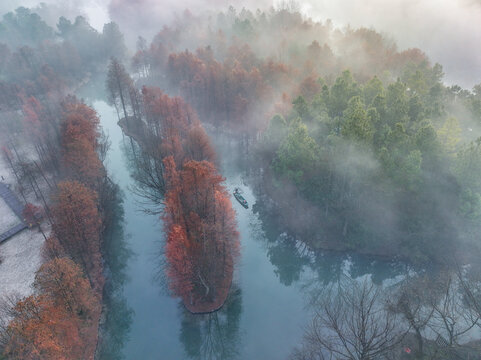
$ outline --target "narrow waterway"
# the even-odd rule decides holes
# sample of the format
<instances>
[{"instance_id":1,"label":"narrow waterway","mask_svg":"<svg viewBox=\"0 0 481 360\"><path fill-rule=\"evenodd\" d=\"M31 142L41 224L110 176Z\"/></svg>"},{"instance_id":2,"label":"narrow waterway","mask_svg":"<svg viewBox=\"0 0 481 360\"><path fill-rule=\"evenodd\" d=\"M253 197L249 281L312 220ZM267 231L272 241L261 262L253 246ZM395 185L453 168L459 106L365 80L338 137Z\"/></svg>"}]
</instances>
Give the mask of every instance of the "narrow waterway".
<instances>
[{"instance_id":1,"label":"narrow waterway","mask_svg":"<svg viewBox=\"0 0 481 360\"><path fill-rule=\"evenodd\" d=\"M405 270L401 264L389 264L348 255L328 253L316 256L309 253L301 253L295 243L284 234L279 234L269 221L260 217L261 212L252 210L256 200L251 190L243 181L242 174L235 160L235 150L215 139L221 159L220 168L230 192L236 187L241 187L250 206L246 210L232 197L232 202L236 211L241 244L241 255L236 270L234 284L229 298L222 310L210 315L191 315L184 310L178 299L170 297L159 273L162 269L162 247L163 235L161 223L157 216L149 215L142 211L141 198L129 190L134 184L130 176L123 143L127 141L117 123L117 116L113 108L99 100L93 104L101 118L101 125L112 143L107 162L107 168L124 193L125 227L128 247L135 254L129 259L126 270L129 277L122 288L127 306L134 312L129 325L119 316L118 322L128 334L128 340L124 342L121 352L126 359L285 359L302 338L303 328L309 323L310 311L306 304L316 288L325 286L344 273L357 278L368 277L377 283L400 276Z\"/></svg>"}]
</instances>

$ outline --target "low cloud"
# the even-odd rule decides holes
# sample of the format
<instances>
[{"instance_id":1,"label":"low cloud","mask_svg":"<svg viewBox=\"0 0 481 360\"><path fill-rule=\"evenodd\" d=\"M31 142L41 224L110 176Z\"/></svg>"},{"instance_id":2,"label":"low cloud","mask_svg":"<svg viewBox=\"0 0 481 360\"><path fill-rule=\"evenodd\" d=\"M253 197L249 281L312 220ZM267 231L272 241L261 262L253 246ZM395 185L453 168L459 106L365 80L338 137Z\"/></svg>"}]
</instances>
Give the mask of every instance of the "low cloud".
<instances>
[{"instance_id":1,"label":"low cloud","mask_svg":"<svg viewBox=\"0 0 481 360\"><path fill-rule=\"evenodd\" d=\"M481 82L481 52L478 47L481 42L481 0L458 0L450 1L428 0L393 0L389 1L381 0L339 0L334 2L325 0L309 0L301 2L304 14L320 20L328 18L332 19L334 23L340 26L345 26L349 24L353 27L372 27L395 39L400 48L418 47L428 54L432 61L441 63L445 70L447 83L457 83L470 89L474 84Z\"/></svg>"},{"instance_id":2,"label":"low cloud","mask_svg":"<svg viewBox=\"0 0 481 360\"><path fill-rule=\"evenodd\" d=\"M450 1L428 0L336 0L305 0L298 2L300 9L305 15L321 21L331 19L336 26L343 27L349 25L353 27L372 27L389 37L395 39L401 49L416 47L421 48L435 62L440 62L444 66L447 83L456 83L467 88L481 82L481 52L478 47L481 42L481 0L456 0ZM113 19L126 27L149 33L149 30L159 31L164 24L169 24L186 9L190 9L193 13L226 10L230 3L225 1L189 0L178 1L172 0L112 0L109 5L109 13ZM253 1L236 1L234 5L239 11L243 6L254 11L258 8L265 9L282 2L265 0Z\"/></svg>"},{"instance_id":3,"label":"low cloud","mask_svg":"<svg viewBox=\"0 0 481 360\"><path fill-rule=\"evenodd\" d=\"M2 0L0 3L0 14L4 14L8 12L12 11L21 6L30 8L37 12L50 26L55 27L60 15L73 20L76 16L81 15L87 18L93 27L101 31L104 23L109 22L109 17L107 9L108 0L27 0Z\"/></svg>"},{"instance_id":4,"label":"low cloud","mask_svg":"<svg viewBox=\"0 0 481 360\"><path fill-rule=\"evenodd\" d=\"M305 0L297 2L301 10L305 15L321 21L331 19L336 26L371 27L396 40L401 49L419 47L435 62L441 63L445 70L447 83L456 83L466 88L470 88L475 84L481 82L481 52L478 47L481 42L481 0L452 0L448 1L430 0L336 0ZM2 0L0 4L0 12L4 13L12 10L19 6L36 7L51 25L55 25L56 19L60 14L72 18L82 13L87 16L95 28L101 29L103 23L111 19L119 23L129 39L135 39L137 35L152 36L164 26L170 24L187 9L196 14L210 12L225 11L232 3L239 11L243 6L254 11L258 8L265 9L282 2L269 0L244 0L234 2L217 0L43 0L46 5L42 8L39 0Z\"/></svg>"}]
</instances>

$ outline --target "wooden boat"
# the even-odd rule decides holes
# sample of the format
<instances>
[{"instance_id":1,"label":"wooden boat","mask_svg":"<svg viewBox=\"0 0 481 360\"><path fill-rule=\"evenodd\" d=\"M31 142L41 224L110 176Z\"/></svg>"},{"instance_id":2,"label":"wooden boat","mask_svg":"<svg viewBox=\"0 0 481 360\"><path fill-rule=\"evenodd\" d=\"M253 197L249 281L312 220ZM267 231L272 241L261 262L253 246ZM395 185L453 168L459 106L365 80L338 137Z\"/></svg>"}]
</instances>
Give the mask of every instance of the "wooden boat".
<instances>
[{"instance_id":1,"label":"wooden boat","mask_svg":"<svg viewBox=\"0 0 481 360\"><path fill-rule=\"evenodd\" d=\"M236 199L243 207L247 209L248 208L248 204L244 197L241 195L238 188L236 188L233 194Z\"/></svg>"}]
</instances>

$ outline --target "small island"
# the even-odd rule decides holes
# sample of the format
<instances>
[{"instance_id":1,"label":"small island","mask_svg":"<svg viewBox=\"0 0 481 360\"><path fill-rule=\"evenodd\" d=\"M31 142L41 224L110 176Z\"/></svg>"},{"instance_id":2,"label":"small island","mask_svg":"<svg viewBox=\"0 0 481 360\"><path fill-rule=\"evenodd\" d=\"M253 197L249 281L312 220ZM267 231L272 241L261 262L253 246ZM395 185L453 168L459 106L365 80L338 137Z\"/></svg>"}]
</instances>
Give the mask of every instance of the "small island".
<instances>
[{"instance_id":1,"label":"small island","mask_svg":"<svg viewBox=\"0 0 481 360\"><path fill-rule=\"evenodd\" d=\"M285 359L408 360L481 359L481 59L479 52L481 0L394 2L277 1L237 3L238 8L212 1L104 0L3 0L0 7L0 360L194 359L201 360Z\"/></svg>"},{"instance_id":2,"label":"small island","mask_svg":"<svg viewBox=\"0 0 481 360\"><path fill-rule=\"evenodd\" d=\"M157 171L160 180L151 184L151 189L157 202L162 202L164 206L161 212L166 235L165 252L166 256L168 285L173 294L181 298L186 309L193 313L209 313L220 309L227 298L232 281L235 261L238 255L239 241L235 214L227 191L223 183L224 179L218 172L214 164L216 155L208 137L193 110L181 98L171 98L158 89L144 87L140 95L143 99L144 107L140 113L146 116L129 116L125 113L119 124L126 135L136 142L143 153L150 159L148 168L143 168L150 176ZM119 97L131 81L124 83L112 80L109 87L112 98ZM109 79L124 78L125 70L114 60L110 65ZM142 163L137 161L136 166L142 167Z\"/></svg>"}]
</instances>

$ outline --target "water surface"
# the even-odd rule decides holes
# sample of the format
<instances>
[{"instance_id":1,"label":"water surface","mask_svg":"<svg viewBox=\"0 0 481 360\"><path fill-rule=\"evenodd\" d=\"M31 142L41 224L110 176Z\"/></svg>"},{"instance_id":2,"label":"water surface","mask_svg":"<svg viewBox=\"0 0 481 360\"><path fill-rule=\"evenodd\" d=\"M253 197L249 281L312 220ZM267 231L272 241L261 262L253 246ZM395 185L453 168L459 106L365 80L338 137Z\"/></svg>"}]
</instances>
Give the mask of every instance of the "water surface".
<instances>
[{"instance_id":1,"label":"water surface","mask_svg":"<svg viewBox=\"0 0 481 360\"><path fill-rule=\"evenodd\" d=\"M117 124L117 116L113 108L101 101L95 101L94 106L101 118L101 125L110 138L112 145L108 157L108 170L124 192L125 227L128 247L135 253L128 261L126 271L129 277L122 288L126 304L133 312L129 329L121 317L118 322L128 333L128 339L119 350L126 359L285 359L296 345L300 343L304 327L309 323L310 311L307 306L309 298L319 289L336 280L344 273L356 278L368 277L377 283L394 278L405 271L403 265L386 263L346 254L330 253L314 255L303 250L301 246L286 235L278 232L275 223L264 214L252 191L243 179L242 162L242 153L227 141L221 142L219 136L213 136L220 158L220 171L226 178L226 186L232 192L235 187L241 187L250 206L246 210L232 197L233 206L236 211L241 245L241 255L236 270L231 294L223 309L211 315L192 315L186 312L178 300L169 295L159 273L163 267L162 242L164 236L161 223L157 216L144 214L141 198L128 190L134 184L129 174L129 167L124 151L130 147Z\"/></svg>"}]
</instances>

